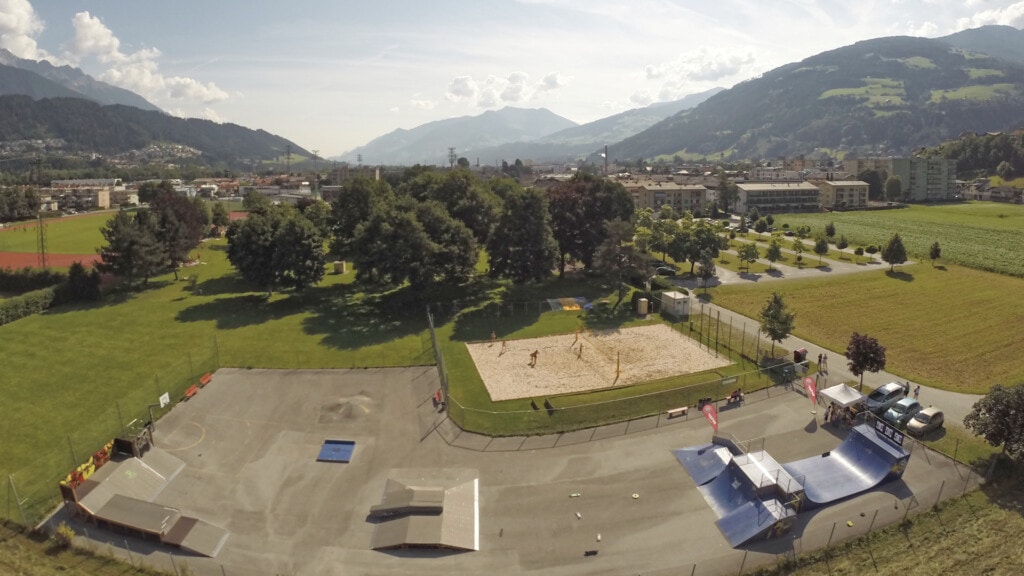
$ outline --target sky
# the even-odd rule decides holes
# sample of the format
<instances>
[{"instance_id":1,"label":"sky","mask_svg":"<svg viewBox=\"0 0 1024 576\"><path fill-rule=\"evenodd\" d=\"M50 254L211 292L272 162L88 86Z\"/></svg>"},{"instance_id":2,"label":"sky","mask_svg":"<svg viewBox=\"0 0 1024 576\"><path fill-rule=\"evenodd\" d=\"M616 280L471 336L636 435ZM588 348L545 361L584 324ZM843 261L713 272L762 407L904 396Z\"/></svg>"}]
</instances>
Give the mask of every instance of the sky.
<instances>
[{"instance_id":1,"label":"sky","mask_svg":"<svg viewBox=\"0 0 1024 576\"><path fill-rule=\"evenodd\" d=\"M1002 24L1024 29L1024 0L629 0L432 0L293 0L0 0L0 46L23 58L77 67L95 78L138 93L170 114L233 123L282 136L324 158L339 155L394 130L505 107L544 108L580 124L660 101L670 101L715 87L727 88L779 66L866 39L898 35L937 37L981 25Z\"/></svg>"}]
</instances>

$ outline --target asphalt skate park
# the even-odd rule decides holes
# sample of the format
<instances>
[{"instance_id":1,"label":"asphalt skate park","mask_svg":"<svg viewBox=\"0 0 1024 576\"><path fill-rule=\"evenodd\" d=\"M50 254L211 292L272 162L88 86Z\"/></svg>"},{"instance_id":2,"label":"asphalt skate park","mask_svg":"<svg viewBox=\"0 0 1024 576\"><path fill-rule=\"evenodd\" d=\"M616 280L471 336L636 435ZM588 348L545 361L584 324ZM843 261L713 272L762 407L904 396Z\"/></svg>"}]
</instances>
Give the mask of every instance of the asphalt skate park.
<instances>
[{"instance_id":1,"label":"asphalt skate park","mask_svg":"<svg viewBox=\"0 0 1024 576\"><path fill-rule=\"evenodd\" d=\"M182 511L229 533L212 558L75 521L79 536L88 533L89 545L174 573L186 567L195 575L456 574L734 574L853 537L930 508L937 500L959 496L979 479L964 466L908 440L909 462L901 478L826 506L799 512L787 533L733 547L716 525L718 517L672 450L709 444L713 430L697 410L670 420L663 415L558 435L493 439L461 431L432 402L439 385L435 366L368 370L219 370L209 385L155 424L154 446L185 464L152 501ZM765 450L778 462L792 462L829 452L842 444L849 428L823 424L823 411L812 414L810 401L797 390L775 389L748 394L743 405L719 405L719 433L736 439L749 450ZM414 527L392 527L370 514L394 485L410 487L472 487L455 531L470 550L403 548L373 549L382 538L411 537ZM317 462L326 440L350 442L349 462Z\"/></svg>"}]
</instances>

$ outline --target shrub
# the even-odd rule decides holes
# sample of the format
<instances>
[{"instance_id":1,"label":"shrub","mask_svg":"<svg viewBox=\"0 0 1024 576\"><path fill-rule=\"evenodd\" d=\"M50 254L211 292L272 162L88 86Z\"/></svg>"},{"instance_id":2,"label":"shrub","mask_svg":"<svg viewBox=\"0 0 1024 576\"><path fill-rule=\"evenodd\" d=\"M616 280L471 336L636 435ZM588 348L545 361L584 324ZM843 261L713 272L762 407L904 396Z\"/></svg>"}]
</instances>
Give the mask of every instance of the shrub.
<instances>
[{"instance_id":1,"label":"shrub","mask_svg":"<svg viewBox=\"0 0 1024 576\"><path fill-rule=\"evenodd\" d=\"M26 293L16 297L0 301L0 326L31 315L39 313L49 308L55 302L57 290L55 286L41 289Z\"/></svg>"},{"instance_id":2,"label":"shrub","mask_svg":"<svg viewBox=\"0 0 1024 576\"><path fill-rule=\"evenodd\" d=\"M875 254L878 252L878 248L874 245L870 245L865 248L865 252L869 254Z\"/></svg>"},{"instance_id":3,"label":"shrub","mask_svg":"<svg viewBox=\"0 0 1024 576\"><path fill-rule=\"evenodd\" d=\"M57 546L63 549L67 549L70 548L76 535L75 531L66 522L62 521L57 528L52 537Z\"/></svg>"},{"instance_id":4,"label":"shrub","mask_svg":"<svg viewBox=\"0 0 1024 576\"><path fill-rule=\"evenodd\" d=\"M0 268L0 290L13 293L20 294L34 290L56 285L66 280L67 276L63 273L50 270L36 269L27 267L20 269Z\"/></svg>"}]
</instances>

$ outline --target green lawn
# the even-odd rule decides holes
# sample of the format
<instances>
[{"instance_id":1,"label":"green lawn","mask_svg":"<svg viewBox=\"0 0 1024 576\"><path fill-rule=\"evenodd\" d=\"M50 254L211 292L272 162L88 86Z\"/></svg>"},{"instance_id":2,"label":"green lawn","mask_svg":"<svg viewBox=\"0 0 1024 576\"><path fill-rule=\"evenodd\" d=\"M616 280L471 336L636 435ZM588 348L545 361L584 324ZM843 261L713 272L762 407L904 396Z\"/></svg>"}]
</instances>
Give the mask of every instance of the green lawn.
<instances>
[{"instance_id":1,"label":"green lawn","mask_svg":"<svg viewBox=\"0 0 1024 576\"><path fill-rule=\"evenodd\" d=\"M938 240L942 249L941 263L952 263L1014 276L1024 276L1024 206L984 202L930 206L912 206L902 209L871 211L838 212L826 214L785 214L776 217L776 228L788 223L791 229L806 224L816 233L822 230L828 221L834 222L837 235L845 235L852 246L885 245L894 231L899 233L911 258L927 260L930 246Z\"/></svg>"},{"instance_id":2,"label":"green lawn","mask_svg":"<svg viewBox=\"0 0 1024 576\"><path fill-rule=\"evenodd\" d=\"M105 243L100 230L111 217L112 213L102 213L60 218L45 219L47 247L49 252L57 254L92 254ZM37 235L36 223L28 223L17 228L0 231L0 252L37 252Z\"/></svg>"},{"instance_id":3,"label":"green lawn","mask_svg":"<svg viewBox=\"0 0 1024 576\"><path fill-rule=\"evenodd\" d=\"M1024 331L1020 327L1020 319L1024 317L1024 298L1012 297L1024 293L1024 280L951 265L939 269L926 264L900 267L894 274L881 270L830 278L805 279L782 282L721 286L708 291L715 303L754 318L772 292L777 291L784 295L788 306L796 313L796 335L843 352L853 331L875 336L887 349L887 369L908 378L941 388L962 392L983 393L996 383L1011 384L1024 381L1024 364L1015 361L1024 345Z\"/></svg>"}]
</instances>

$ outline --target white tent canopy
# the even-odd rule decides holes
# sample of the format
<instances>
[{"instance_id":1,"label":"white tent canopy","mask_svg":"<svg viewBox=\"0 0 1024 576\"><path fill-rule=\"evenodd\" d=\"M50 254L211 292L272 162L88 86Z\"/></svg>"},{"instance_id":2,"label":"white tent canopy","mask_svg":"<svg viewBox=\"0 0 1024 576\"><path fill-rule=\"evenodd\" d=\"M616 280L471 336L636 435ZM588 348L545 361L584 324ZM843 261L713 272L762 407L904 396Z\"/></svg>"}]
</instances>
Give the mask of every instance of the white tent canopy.
<instances>
[{"instance_id":1,"label":"white tent canopy","mask_svg":"<svg viewBox=\"0 0 1024 576\"><path fill-rule=\"evenodd\" d=\"M839 384L825 389L820 392L820 396L824 398L825 401L834 403L843 408L849 407L858 404L864 400L864 395L849 386L845 384Z\"/></svg>"}]
</instances>

